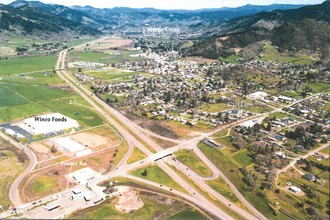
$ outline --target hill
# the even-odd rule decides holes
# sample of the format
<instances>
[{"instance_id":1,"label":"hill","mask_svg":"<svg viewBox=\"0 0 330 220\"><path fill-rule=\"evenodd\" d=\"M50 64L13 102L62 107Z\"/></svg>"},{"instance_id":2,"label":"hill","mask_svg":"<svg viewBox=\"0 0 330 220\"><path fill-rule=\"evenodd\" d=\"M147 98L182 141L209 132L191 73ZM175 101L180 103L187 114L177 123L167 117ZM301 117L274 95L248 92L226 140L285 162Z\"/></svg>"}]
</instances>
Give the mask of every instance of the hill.
<instances>
[{"instance_id":1,"label":"hill","mask_svg":"<svg viewBox=\"0 0 330 220\"><path fill-rule=\"evenodd\" d=\"M78 23L44 12L37 8L31 7L16 8L6 5L0 4L0 25L1 33L5 32L9 32L18 35L29 35L44 36L48 36L52 34L60 34L64 36L71 35L82 35L97 34L101 33L94 29L82 24Z\"/></svg>"},{"instance_id":2,"label":"hill","mask_svg":"<svg viewBox=\"0 0 330 220\"><path fill-rule=\"evenodd\" d=\"M288 50L292 51L296 51L304 49L315 51L320 49L324 60L327 59L330 46L330 31L329 27L330 17L330 0L323 3L324 4L303 7L298 9L282 10L277 10L270 12L262 12L255 15L237 18L219 26L221 30L216 36L200 41L184 52L188 55L198 55L210 58L227 57L246 47L251 46L253 43L256 47L260 46L257 43L264 41L270 41L272 45L277 46L280 51ZM257 49L255 51L261 51Z\"/></svg>"}]
</instances>

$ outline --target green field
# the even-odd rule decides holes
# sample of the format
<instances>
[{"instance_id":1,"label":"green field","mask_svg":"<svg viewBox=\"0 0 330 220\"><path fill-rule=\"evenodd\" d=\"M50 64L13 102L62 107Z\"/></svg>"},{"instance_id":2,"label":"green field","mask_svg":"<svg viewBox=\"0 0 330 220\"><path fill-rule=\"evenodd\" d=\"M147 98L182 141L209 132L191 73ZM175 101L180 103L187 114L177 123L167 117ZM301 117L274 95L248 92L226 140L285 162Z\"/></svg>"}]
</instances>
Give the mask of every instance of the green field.
<instances>
[{"instance_id":1,"label":"green field","mask_svg":"<svg viewBox=\"0 0 330 220\"><path fill-rule=\"evenodd\" d=\"M330 84L322 83L310 83L312 84L307 85L311 87L313 91L319 93L326 92L330 92Z\"/></svg>"},{"instance_id":2,"label":"green field","mask_svg":"<svg viewBox=\"0 0 330 220\"><path fill-rule=\"evenodd\" d=\"M114 63L124 61L136 61L143 60L143 58L137 57L131 57L130 55L136 54L139 52L137 51L130 51L122 50L124 51L119 51L107 50L109 51L101 52L96 52L92 51L86 52L73 52L68 55L71 59L71 61L91 61L103 63Z\"/></svg>"},{"instance_id":3,"label":"green field","mask_svg":"<svg viewBox=\"0 0 330 220\"><path fill-rule=\"evenodd\" d=\"M271 118L276 117L276 119L291 118L298 121L302 121L303 120L299 118L291 115L285 114L287 113L280 112L277 112L269 114L268 118Z\"/></svg>"},{"instance_id":4,"label":"green field","mask_svg":"<svg viewBox=\"0 0 330 220\"><path fill-rule=\"evenodd\" d=\"M147 156L140 150L136 147L135 146L132 154L127 161L128 164L134 163L135 162L146 158Z\"/></svg>"},{"instance_id":5,"label":"green field","mask_svg":"<svg viewBox=\"0 0 330 220\"><path fill-rule=\"evenodd\" d=\"M4 88L5 89L9 92L10 90L13 94L14 95L19 94L19 96L26 100L30 102L36 102L49 100L63 98L72 95L72 93L66 92L63 90L58 89L49 87L48 86L36 85L35 86L29 85L4 84L0 82L0 87Z\"/></svg>"},{"instance_id":6,"label":"green field","mask_svg":"<svg viewBox=\"0 0 330 220\"><path fill-rule=\"evenodd\" d=\"M174 155L177 159L187 166L192 170L198 174L204 177L208 177L212 175L212 172L203 161L202 162L199 158L193 151L189 150L180 150L176 152L175 151Z\"/></svg>"},{"instance_id":7,"label":"green field","mask_svg":"<svg viewBox=\"0 0 330 220\"><path fill-rule=\"evenodd\" d=\"M292 63L300 65L309 65L313 63L314 62L312 58L310 56L302 54L288 55L282 54L277 51L274 47L268 44L268 45L265 46L263 55L265 56L262 58L258 58L258 59L266 61L273 61L283 63Z\"/></svg>"},{"instance_id":8,"label":"green field","mask_svg":"<svg viewBox=\"0 0 330 220\"><path fill-rule=\"evenodd\" d=\"M172 188L181 191L185 192L185 190L179 185L174 181L173 181L171 177L169 176L161 169L156 165L155 165L148 167L139 169L131 172L132 175L149 180ZM147 175L145 176L142 175L142 174L145 170L147 171Z\"/></svg>"},{"instance_id":9,"label":"green field","mask_svg":"<svg viewBox=\"0 0 330 220\"><path fill-rule=\"evenodd\" d=\"M233 159L240 164L241 164L242 167L248 166L253 163L252 157L251 156L251 152L248 151L248 150L244 150L239 152L233 155Z\"/></svg>"},{"instance_id":10,"label":"green field","mask_svg":"<svg viewBox=\"0 0 330 220\"><path fill-rule=\"evenodd\" d=\"M55 65L56 61L56 56L36 56L32 57L28 57L14 58L6 60L0 60L0 77L8 75L32 72L44 70L48 70L52 69Z\"/></svg>"},{"instance_id":11,"label":"green field","mask_svg":"<svg viewBox=\"0 0 330 220\"><path fill-rule=\"evenodd\" d=\"M196 211L182 211L178 213L177 213L169 218L167 219L170 220L207 220L207 218L203 215L200 213Z\"/></svg>"},{"instance_id":12,"label":"green field","mask_svg":"<svg viewBox=\"0 0 330 220\"><path fill-rule=\"evenodd\" d=\"M126 70L116 69L112 69L107 71L93 72L84 72L85 74L101 78L102 79L104 79L111 83L120 81L121 82L134 81L133 76L138 74L144 77L151 77L152 75L150 74L139 72L130 71Z\"/></svg>"},{"instance_id":13,"label":"green field","mask_svg":"<svg viewBox=\"0 0 330 220\"><path fill-rule=\"evenodd\" d=\"M240 203L239 199L238 199L232 191L231 189L221 177L218 177L217 179L209 181L207 181L207 184L216 191L220 194L224 196L230 200L232 202L238 204L236 203Z\"/></svg>"},{"instance_id":14,"label":"green field","mask_svg":"<svg viewBox=\"0 0 330 220\"><path fill-rule=\"evenodd\" d=\"M48 176L42 176L38 179L37 179L32 188L33 194L33 195L37 195L41 194L42 195L50 191L51 189L56 188L58 187L58 183L57 183L55 178L52 178Z\"/></svg>"}]
</instances>

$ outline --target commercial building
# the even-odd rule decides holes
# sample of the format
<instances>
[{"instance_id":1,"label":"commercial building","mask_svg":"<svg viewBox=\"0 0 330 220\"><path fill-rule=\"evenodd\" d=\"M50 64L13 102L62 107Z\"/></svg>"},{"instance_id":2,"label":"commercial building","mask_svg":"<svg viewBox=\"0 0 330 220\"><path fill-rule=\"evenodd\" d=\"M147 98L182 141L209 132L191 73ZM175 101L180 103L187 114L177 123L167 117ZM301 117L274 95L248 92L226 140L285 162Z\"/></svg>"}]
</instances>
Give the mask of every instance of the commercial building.
<instances>
[{"instance_id":1,"label":"commercial building","mask_svg":"<svg viewBox=\"0 0 330 220\"><path fill-rule=\"evenodd\" d=\"M85 150L85 147L80 144L79 143L72 140L73 139L65 138L55 139L54 142L55 146L60 147L66 151L70 153L75 153L80 152Z\"/></svg>"},{"instance_id":2,"label":"commercial building","mask_svg":"<svg viewBox=\"0 0 330 220\"><path fill-rule=\"evenodd\" d=\"M78 128L79 126L78 122L77 121L70 118L59 113L52 113L54 114L49 114L38 116L32 117L24 120L22 124L20 124L20 128L21 127L30 133L34 135L53 133L57 133L57 132L72 128Z\"/></svg>"}]
</instances>

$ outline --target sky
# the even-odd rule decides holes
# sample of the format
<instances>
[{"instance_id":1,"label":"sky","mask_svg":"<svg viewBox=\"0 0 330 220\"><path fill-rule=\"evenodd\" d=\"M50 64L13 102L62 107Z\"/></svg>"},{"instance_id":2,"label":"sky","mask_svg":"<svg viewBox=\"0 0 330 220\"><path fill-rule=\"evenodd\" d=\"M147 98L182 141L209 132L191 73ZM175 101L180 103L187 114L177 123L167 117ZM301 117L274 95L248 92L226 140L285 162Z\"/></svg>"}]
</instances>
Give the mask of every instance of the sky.
<instances>
[{"instance_id":1,"label":"sky","mask_svg":"<svg viewBox=\"0 0 330 220\"><path fill-rule=\"evenodd\" d=\"M244 5L248 4L261 5L265 5L277 3L280 4L318 4L323 2L325 0L68 0L38 0L45 3L49 3L58 4L69 6L76 5L84 6L88 5L99 8L127 7L136 8L140 8L151 7L159 9L193 9L210 8L231 7L235 7ZM0 0L0 3L4 4L8 4L14 1L12 0Z\"/></svg>"}]
</instances>

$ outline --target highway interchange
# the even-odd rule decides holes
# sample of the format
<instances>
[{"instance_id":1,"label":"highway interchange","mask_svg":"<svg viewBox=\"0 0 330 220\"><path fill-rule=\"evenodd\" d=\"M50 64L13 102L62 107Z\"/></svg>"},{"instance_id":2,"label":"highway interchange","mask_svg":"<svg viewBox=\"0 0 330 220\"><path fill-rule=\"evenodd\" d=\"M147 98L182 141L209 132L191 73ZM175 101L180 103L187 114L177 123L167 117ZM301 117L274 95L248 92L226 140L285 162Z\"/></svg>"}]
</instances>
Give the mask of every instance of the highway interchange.
<instances>
[{"instance_id":1,"label":"highway interchange","mask_svg":"<svg viewBox=\"0 0 330 220\"><path fill-rule=\"evenodd\" d=\"M269 113L257 114L250 117L224 126L209 133L201 135L186 141L174 140L160 136L142 128L108 105L80 84L66 69L66 59L68 50L64 50L60 52L56 66L56 71L59 77L67 83L97 111L117 130L128 145L128 151L117 166L110 172L99 176L88 182L88 186L93 190L95 196L94 200L98 200L106 196L98 184L114 177L124 177L159 188L166 190L181 197L220 219L235 219L228 214L203 195L198 192L187 182L176 173L169 165L171 165L183 173L208 194L222 203L242 217L248 219L268 219L251 205L236 188L230 181L199 149L197 145L201 140L212 135L221 130L226 128L230 128L249 120L256 119L261 119L274 112L282 111L281 108L275 109ZM92 202L73 201L70 197L73 189L57 194L56 199L61 202L62 206L61 210L48 212L42 206L31 209L36 203L50 201L54 199L54 195L48 196L40 200L26 204L22 203L19 193L19 185L24 178L34 169L37 163L36 157L32 150L27 147L20 144L0 132L0 136L8 140L17 147L24 150L30 160L28 168L15 180L10 189L9 196L12 203L15 207L24 207L19 211L24 217L31 218L47 217L48 218L63 218L65 215L80 209L89 207L96 204ZM180 191L128 174L131 171L155 163L160 168L185 190L185 192ZM200 176L178 161L174 160L172 156L164 157L181 149L193 150L198 157L209 167L214 175L205 178ZM219 176L224 179L238 199L246 206L249 212L233 203L207 185L205 181L217 179ZM133 152L135 146L148 156L147 158L130 164L125 163ZM149 137L153 136L174 142L176 146L164 150ZM2 213L2 217L7 217L12 215L12 210ZM297 159L294 159L286 169L294 165ZM153 148L153 152L144 145L146 144ZM73 188L80 188L85 186L78 185ZM278 173L283 172L285 170L279 170ZM320 149L314 149L315 152Z\"/></svg>"}]
</instances>

